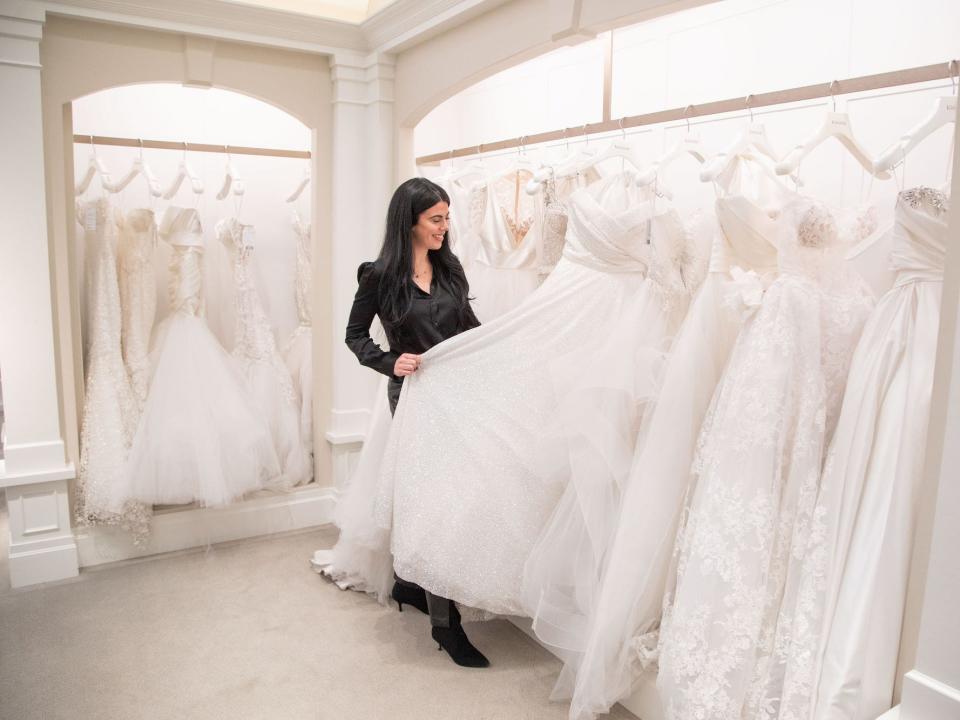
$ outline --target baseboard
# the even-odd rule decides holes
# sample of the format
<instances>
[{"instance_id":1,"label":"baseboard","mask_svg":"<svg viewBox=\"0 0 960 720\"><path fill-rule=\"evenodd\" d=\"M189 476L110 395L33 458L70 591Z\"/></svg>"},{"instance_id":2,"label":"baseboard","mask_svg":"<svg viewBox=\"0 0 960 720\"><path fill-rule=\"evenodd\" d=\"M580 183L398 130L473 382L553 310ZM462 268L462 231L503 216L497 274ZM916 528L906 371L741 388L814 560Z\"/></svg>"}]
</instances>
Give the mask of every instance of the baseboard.
<instances>
[{"instance_id":1,"label":"baseboard","mask_svg":"<svg viewBox=\"0 0 960 720\"><path fill-rule=\"evenodd\" d=\"M930 720L942 718L960 718L960 688L955 688L916 670L911 670L904 677L899 716L900 720Z\"/></svg>"},{"instance_id":2,"label":"baseboard","mask_svg":"<svg viewBox=\"0 0 960 720\"><path fill-rule=\"evenodd\" d=\"M337 495L335 488L309 485L284 494L272 494L251 498L223 508L196 508L165 510L154 515L148 542L143 546L136 545L128 533L111 527L82 528L76 531L76 543L81 567L85 567L219 543L324 525L332 521Z\"/></svg>"},{"instance_id":3,"label":"baseboard","mask_svg":"<svg viewBox=\"0 0 960 720\"><path fill-rule=\"evenodd\" d=\"M9 561L9 571L11 587L18 588L75 577L78 573L78 566L77 562L78 548L72 537L61 538L53 540L49 539L35 545L29 544L10 548Z\"/></svg>"},{"instance_id":4,"label":"baseboard","mask_svg":"<svg viewBox=\"0 0 960 720\"><path fill-rule=\"evenodd\" d=\"M664 716L658 693L655 686L656 678L656 672L649 672L640 679L634 692L628 697L617 703L642 720L663 720ZM543 643L532 630L532 622L529 618L517 617L510 617L509 620L517 627L552 654L563 661L563 653Z\"/></svg>"}]
</instances>

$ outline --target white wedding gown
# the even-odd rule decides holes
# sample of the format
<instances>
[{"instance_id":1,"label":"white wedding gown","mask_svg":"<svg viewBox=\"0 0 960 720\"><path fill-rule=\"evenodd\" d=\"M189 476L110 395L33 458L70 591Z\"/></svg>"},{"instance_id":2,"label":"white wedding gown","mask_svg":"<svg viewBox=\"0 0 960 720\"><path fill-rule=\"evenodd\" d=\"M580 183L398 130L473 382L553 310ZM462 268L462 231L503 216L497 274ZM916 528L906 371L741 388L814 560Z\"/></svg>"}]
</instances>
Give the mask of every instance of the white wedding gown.
<instances>
[{"instance_id":1,"label":"white wedding gown","mask_svg":"<svg viewBox=\"0 0 960 720\"><path fill-rule=\"evenodd\" d=\"M698 292L671 349L657 402L644 419L616 520L611 522L610 536L591 549L598 565L604 562L601 579L571 595L554 625L564 632L554 642L569 652L552 697L571 700L570 718L578 720L608 711L615 702L630 694L637 679L654 661L664 591L667 586L673 545L686 492L700 428L742 323L741 308L758 301L764 287L777 273L777 222L757 201L736 193L717 198L715 208L717 224L707 277ZM782 206L782 190L774 187L772 195ZM758 200L769 193L757 191Z\"/></svg>"},{"instance_id":2,"label":"white wedding gown","mask_svg":"<svg viewBox=\"0 0 960 720\"><path fill-rule=\"evenodd\" d=\"M228 218L217 223L216 236L229 252L232 261L236 298L235 344L232 355L246 380L247 386L260 415L269 426L280 467L280 477L271 478L269 485L279 489L288 489L309 482L312 478L312 463L302 440L299 406L290 373L278 350L274 335L254 282L252 263L254 248L246 239L253 226L241 224L236 218Z\"/></svg>"},{"instance_id":3,"label":"white wedding gown","mask_svg":"<svg viewBox=\"0 0 960 720\"><path fill-rule=\"evenodd\" d=\"M899 194L891 238L894 286L881 298L863 333L855 355L838 425L825 468L807 554L799 574L797 617L811 630L799 643L787 668L784 704L789 702L793 712L782 717L809 718L811 696L819 681L814 717L818 720L873 720L888 709L892 702L917 510L922 483L939 322L946 243L947 198L938 190L918 188Z\"/></svg>"},{"instance_id":4,"label":"white wedding gown","mask_svg":"<svg viewBox=\"0 0 960 720\"><path fill-rule=\"evenodd\" d=\"M153 210L147 209L133 209L123 219L119 238L118 261L119 286L122 303L122 338L123 358L137 402L139 415L147 398L150 372L149 354L151 335L155 321L157 300L156 280L153 263L157 242L157 229Z\"/></svg>"},{"instance_id":5,"label":"white wedding gown","mask_svg":"<svg viewBox=\"0 0 960 720\"><path fill-rule=\"evenodd\" d=\"M110 501L110 490L121 481L128 448L136 428L138 408L123 360L121 345L121 303L114 249L120 216L105 197L77 205L77 213L82 227L86 264L86 345L85 390L80 433L80 450L75 515L79 523L99 523L120 525L140 536L144 531L149 517L144 509L130 502L114 507Z\"/></svg>"},{"instance_id":6,"label":"white wedding gown","mask_svg":"<svg viewBox=\"0 0 960 720\"><path fill-rule=\"evenodd\" d=\"M689 252L688 236L675 210L658 202L629 203L622 184L613 179L577 192L570 198L567 242L561 262L537 292L515 310L490 323L445 342L424 354L421 369L405 383L386 450L377 508L378 524L390 530L396 573L431 592L489 612L524 615L521 591L524 564L572 474L602 469L613 457L629 460L643 402L654 395L653 368L681 318L686 303L670 303L676 288L682 288L680 258Z\"/></svg>"},{"instance_id":7,"label":"white wedding gown","mask_svg":"<svg viewBox=\"0 0 960 720\"><path fill-rule=\"evenodd\" d=\"M182 504L194 502L209 506L222 506L262 486L280 473L268 426L250 398L243 379L230 355L220 346L203 319L202 257L204 240L196 209L169 207L158 230L161 238L171 245L169 276L170 313L158 326L151 353L152 376L149 391L121 480L111 488L111 503L119 508L132 499L148 504Z\"/></svg>"},{"instance_id":8,"label":"white wedding gown","mask_svg":"<svg viewBox=\"0 0 960 720\"><path fill-rule=\"evenodd\" d=\"M312 279L311 252L311 230L309 224L304 225L295 213L293 220L293 225L297 244L295 286L295 297L299 324L286 343L283 350L283 358L291 375L299 409L301 438L305 452L312 453L313 447L313 385L311 295Z\"/></svg>"},{"instance_id":9,"label":"white wedding gown","mask_svg":"<svg viewBox=\"0 0 960 720\"><path fill-rule=\"evenodd\" d=\"M861 279L846 269L833 215L815 202L799 200L787 207L777 241L780 272L739 334L702 426L692 469L693 479L676 544L676 588L666 596L660 637L658 686L666 716L672 720L762 718L778 717L783 686L783 666L789 654L793 599L783 597L787 576L809 534L824 455L838 416L851 356L872 304L872 296Z\"/></svg>"}]
</instances>

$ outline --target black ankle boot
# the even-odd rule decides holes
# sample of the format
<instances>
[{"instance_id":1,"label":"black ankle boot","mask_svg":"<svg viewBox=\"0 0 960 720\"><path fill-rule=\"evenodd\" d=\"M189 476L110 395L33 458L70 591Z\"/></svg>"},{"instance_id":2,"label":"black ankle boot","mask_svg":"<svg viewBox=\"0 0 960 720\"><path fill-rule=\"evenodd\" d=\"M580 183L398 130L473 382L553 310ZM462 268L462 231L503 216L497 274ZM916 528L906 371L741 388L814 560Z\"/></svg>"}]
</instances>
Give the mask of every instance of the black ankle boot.
<instances>
[{"instance_id":1,"label":"black ankle boot","mask_svg":"<svg viewBox=\"0 0 960 720\"><path fill-rule=\"evenodd\" d=\"M452 622L450 627L432 627L431 633L434 640L438 642L438 650L445 650L454 662L459 666L477 668L489 667L489 661L477 648L472 645L459 622Z\"/></svg>"},{"instance_id":2,"label":"black ankle boot","mask_svg":"<svg viewBox=\"0 0 960 720\"><path fill-rule=\"evenodd\" d=\"M425 614L429 614L425 589L418 587L413 587L395 582L390 596L398 603L399 611L402 612L403 604L407 604L416 608Z\"/></svg>"}]
</instances>

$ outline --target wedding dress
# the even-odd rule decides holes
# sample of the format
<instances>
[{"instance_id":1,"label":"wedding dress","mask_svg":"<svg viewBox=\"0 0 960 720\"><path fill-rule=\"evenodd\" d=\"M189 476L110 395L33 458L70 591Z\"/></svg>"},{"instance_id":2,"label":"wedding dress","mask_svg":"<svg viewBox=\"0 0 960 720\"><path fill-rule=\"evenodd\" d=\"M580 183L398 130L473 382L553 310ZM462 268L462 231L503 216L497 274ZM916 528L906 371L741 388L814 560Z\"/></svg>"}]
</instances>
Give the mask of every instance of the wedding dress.
<instances>
[{"instance_id":1,"label":"wedding dress","mask_svg":"<svg viewBox=\"0 0 960 720\"><path fill-rule=\"evenodd\" d=\"M737 187L735 192L721 195L715 202L716 224L708 273L693 302L669 353L657 402L644 418L616 518L609 535L596 534L585 551L602 571L599 578L593 573L593 586L585 584L551 601L556 615L551 619L541 610L538 622L540 636L567 651L567 659L553 694L554 699L571 699L570 718L577 720L608 711L613 704L630 693L636 680L654 662L658 628L673 546L700 427L743 320L737 306L756 302L776 274L778 220L771 217L785 201L783 187L758 187L747 162L738 159L736 173L726 180L726 187ZM749 187L754 200L741 194Z\"/></svg>"},{"instance_id":2,"label":"wedding dress","mask_svg":"<svg viewBox=\"0 0 960 720\"><path fill-rule=\"evenodd\" d=\"M288 340L283 351L283 356L292 379L299 409L301 438L304 450L309 456L313 448L313 385L311 297L312 278L310 228L309 224L304 225L297 214L294 214L293 223L297 245L295 285L295 297L299 324Z\"/></svg>"},{"instance_id":3,"label":"wedding dress","mask_svg":"<svg viewBox=\"0 0 960 720\"><path fill-rule=\"evenodd\" d=\"M135 432L137 417L137 403L124 365L121 347L121 306L114 247L120 215L105 197L77 205L77 214L82 227L86 263L87 343L84 402L80 434L80 454L75 514L79 523L100 523L121 525L139 535L144 532L148 519L147 511L133 503L125 503L115 507L109 502L110 490L120 482L128 448Z\"/></svg>"},{"instance_id":4,"label":"wedding dress","mask_svg":"<svg viewBox=\"0 0 960 720\"><path fill-rule=\"evenodd\" d=\"M387 446L376 511L379 526L390 529L396 573L431 592L492 613L524 614L521 585L524 564L572 473L600 469L614 457L629 459L642 404L654 394L653 367L682 315L682 304L668 301L678 287L689 238L675 210L658 200L627 204L623 184L613 180L576 192L570 199L567 238L563 259L539 290L512 312L425 352L420 370L405 383ZM605 207L596 198L609 193Z\"/></svg>"},{"instance_id":5,"label":"wedding dress","mask_svg":"<svg viewBox=\"0 0 960 720\"><path fill-rule=\"evenodd\" d=\"M235 217L217 222L216 236L229 252L232 259L237 305L234 349L232 355L246 380L252 399L269 426L280 465L281 475L271 480L270 485L280 489L287 489L309 482L312 478L312 464L302 441L299 407L290 373L277 348L275 337L254 282L252 262L254 247L250 239L252 226L240 223Z\"/></svg>"},{"instance_id":6,"label":"wedding dress","mask_svg":"<svg viewBox=\"0 0 960 720\"><path fill-rule=\"evenodd\" d=\"M471 225L471 209L472 184L468 184L447 176L441 176L434 181L447 192L450 202L450 220L448 234L451 249L460 261L465 270L470 268L477 256L480 239L479 235Z\"/></svg>"},{"instance_id":7,"label":"wedding dress","mask_svg":"<svg viewBox=\"0 0 960 720\"><path fill-rule=\"evenodd\" d=\"M151 334L155 320L157 299L156 282L153 265L154 252L157 246L156 224L153 211L148 209L135 209L128 212L121 225L118 255L118 270L122 312L122 337L123 358L137 402L139 413L146 401L150 371L149 352Z\"/></svg>"},{"instance_id":8,"label":"wedding dress","mask_svg":"<svg viewBox=\"0 0 960 720\"><path fill-rule=\"evenodd\" d=\"M222 349L203 319L202 259L204 247L199 217L195 209L170 207L165 213L159 229L160 237L171 246L169 277L170 314L158 326L151 354L152 375L149 391L121 481L111 488L111 504L119 506L131 499L150 504L181 504L195 502L210 506L225 505L278 476L280 471L268 426L250 398L243 379L231 357Z\"/></svg>"},{"instance_id":9,"label":"wedding dress","mask_svg":"<svg viewBox=\"0 0 960 720\"><path fill-rule=\"evenodd\" d=\"M863 282L846 268L834 218L823 206L803 198L787 206L777 242L780 272L740 331L701 428L692 469L693 479L676 543L676 588L666 596L660 637L658 686L667 719L733 720L745 717L777 717L783 686L783 663L790 652L789 614L780 610L796 605L783 597L788 573L809 533L824 454L836 423L852 353L872 304L872 296Z\"/></svg>"},{"instance_id":10,"label":"wedding dress","mask_svg":"<svg viewBox=\"0 0 960 720\"><path fill-rule=\"evenodd\" d=\"M469 207L469 230L463 234L467 245L476 245L476 256L466 268L472 298L472 306L480 322L486 322L514 308L539 285L537 266L537 251L539 228L536 221L536 200L525 193L524 186L532 176L528 170L518 169L512 172L476 185L471 191Z\"/></svg>"},{"instance_id":11,"label":"wedding dress","mask_svg":"<svg viewBox=\"0 0 960 720\"><path fill-rule=\"evenodd\" d=\"M816 699L816 720L872 720L891 707L924 462L937 343L946 242L947 198L939 190L916 188L899 194L891 237L892 263L896 276L893 288L884 295L867 323L854 356L843 406L818 497L809 546L799 576L797 619L810 630L799 642L787 667L783 702L792 710L781 717L809 718L811 696Z\"/></svg>"}]
</instances>

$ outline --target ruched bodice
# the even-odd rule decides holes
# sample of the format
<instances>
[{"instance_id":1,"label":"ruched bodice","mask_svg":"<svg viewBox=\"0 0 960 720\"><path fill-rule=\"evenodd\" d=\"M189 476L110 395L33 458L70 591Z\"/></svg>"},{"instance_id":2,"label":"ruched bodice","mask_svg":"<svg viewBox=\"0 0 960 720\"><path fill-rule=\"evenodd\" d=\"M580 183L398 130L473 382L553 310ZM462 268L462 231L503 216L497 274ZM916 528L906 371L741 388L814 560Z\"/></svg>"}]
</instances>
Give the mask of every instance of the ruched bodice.
<instances>
[{"instance_id":1,"label":"ruched bodice","mask_svg":"<svg viewBox=\"0 0 960 720\"><path fill-rule=\"evenodd\" d=\"M562 256L572 261L605 272L647 272L651 255L651 222L654 210L652 202L644 202L619 213L612 214L599 204L589 190L584 189L571 194L569 206L566 244Z\"/></svg>"},{"instance_id":2,"label":"ruched bodice","mask_svg":"<svg viewBox=\"0 0 960 720\"><path fill-rule=\"evenodd\" d=\"M715 207L716 216L722 232L716 237L710 263L710 271L724 272L735 265L763 274L777 269L777 248L775 244L778 221L744 195L732 195L716 199Z\"/></svg>"},{"instance_id":3,"label":"ruched bodice","mask_svg":"<svg viewBox=\"0 0 960 720\"><path fill-rule=\"evenodd\" d=\"M891 264L897 274L896 281L898 285L917 280L942 280L946 250L946 224L948 200L944 192L926 187L918 187L901 192L898 197L892 234Z\"/></svg>"}]
</instances>

